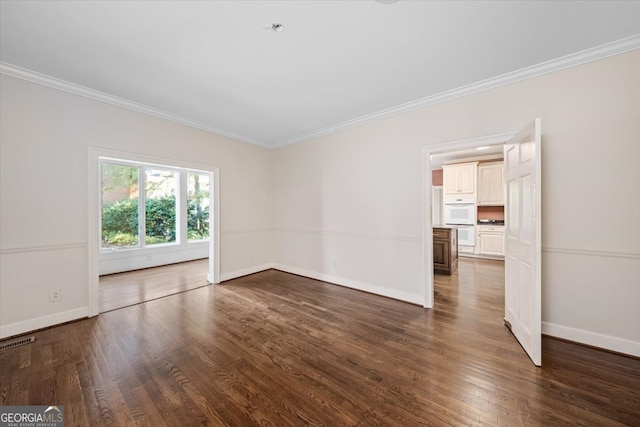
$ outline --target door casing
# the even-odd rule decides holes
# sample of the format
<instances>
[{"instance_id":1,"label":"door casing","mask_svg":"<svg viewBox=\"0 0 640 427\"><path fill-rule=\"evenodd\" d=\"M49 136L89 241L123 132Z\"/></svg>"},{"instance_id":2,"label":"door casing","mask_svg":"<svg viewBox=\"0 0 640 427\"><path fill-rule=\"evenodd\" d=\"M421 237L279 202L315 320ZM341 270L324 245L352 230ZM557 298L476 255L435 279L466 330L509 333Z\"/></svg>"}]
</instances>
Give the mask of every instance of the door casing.
<instances>
[{"instance_id":1,"label":"door casing","mask_svg":"<svg viewBox=\"0 0 640 427\"><path fill-rule=\"evenodd\" d=\"M477 148L482 146L503 144L513 137L518 132L509 132L505 133L470 139L455 141L423 147L423 186L422 190L423 204L423 240L424 244L423 251L423 307L428 308L433 308L434 304L434 287L432 249L433 245L432 232L432 178L431 155L439 153Z\"/></svg>"}]
</instances>

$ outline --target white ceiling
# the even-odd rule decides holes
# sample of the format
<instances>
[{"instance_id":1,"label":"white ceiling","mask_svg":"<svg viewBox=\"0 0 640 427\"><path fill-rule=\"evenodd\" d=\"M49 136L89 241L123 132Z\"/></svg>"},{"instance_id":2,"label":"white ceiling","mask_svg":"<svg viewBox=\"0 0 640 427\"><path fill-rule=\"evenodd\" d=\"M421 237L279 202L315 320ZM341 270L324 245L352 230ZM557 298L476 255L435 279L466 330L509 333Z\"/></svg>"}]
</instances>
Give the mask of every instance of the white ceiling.
<instances>
[{"instance_id":1,"label":"white ceiling","mask_svg":"<svg viewBox=\"0 0 640 427\"><path fill-rule=\"evenodd\" d=\"M340 1L14 1L0 1L0 58L4 66L17 66L147 106L198 126L264 146L277 146L295 142L362 117L560 57L640 34L640 1L377 1L372 0ZM285 30L277 33L268 29L276 22L284 25Z\"/></svg>"}]
</instances>

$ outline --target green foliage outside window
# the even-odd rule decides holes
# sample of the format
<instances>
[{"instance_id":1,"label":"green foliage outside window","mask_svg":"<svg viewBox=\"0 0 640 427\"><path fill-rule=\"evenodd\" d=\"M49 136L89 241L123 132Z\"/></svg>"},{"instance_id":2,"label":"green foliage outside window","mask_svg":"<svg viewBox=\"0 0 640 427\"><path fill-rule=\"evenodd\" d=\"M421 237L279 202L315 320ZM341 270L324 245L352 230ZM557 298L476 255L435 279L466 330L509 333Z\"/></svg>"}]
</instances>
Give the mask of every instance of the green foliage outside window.
<instances>
[{"instance_id":1,"label":"green foliage outside window","mask_svg":"<svg viewBox=\"0 0 640 427\"><path fill-rule=\"evenodd\" d=\"M189 173L187 179L187 213L188 231L187 240L200 240L209 238L209 177L198 173Z\"/></svg>"},{"instance_id":2,"label":"green foliage outside window","mask_svg":"<svg viewBox=\"0 0 640 427\"><path fill-rule=\"evenodd\" d=\"M103 247L114 247L133 246L137 245L138 225L138 200L126 199L105 205L102 214L102 237ZM173 242L176 240L174 225L176 223L175 196L168 196L160 198L149 199L145 200L146 230L145 245ZM209 206L201 208L196 200L188 200L188 240L199 240L209 238Z\"/></svg>"},{"instance_id":3,"label":"green foliage outside window","mask_svg":"<svg viewBox=\"0 0 640 427\"><path fill-rule=\"evenodd\" d=\"M187 234L184 238L189 241L205 240L209 238L209 175L196 172L179 173L174 170L143 166L103 163L101 166L102 248L123 248L140 246L140 234L145 236L144 245L151 245L177 242L176 199L175 193L181 179L186 179L187 191L181 204L186 211ZM139 202L144 199L145 219L144 224L139 224Z\"/></svg>"},{"instance_id":4,"label":"green foliage outside window","mask_svg":"<svg viewBox=\"0 0 640 427\"><path fill-rule=\"evenodd\" d=\"M203 208L198 204L195 201L189 200L188 207L188 227L187 232L188 236L188 240L198 240L207 239L209 236L209 205Z\"/></svg>"},{"instance_id":5,"label":"green foliage outside window","mask_svg":"<svg viewBox=\"0 0 640 427\"><path fill-rule=\"evenodd\" d=\"M145 244L167 243L176 241L176 232L175 228L176 220L176 216L175 205L176 207L175 195L145 200L145 217L146 231Z\"/></svg>"}]
</instances>

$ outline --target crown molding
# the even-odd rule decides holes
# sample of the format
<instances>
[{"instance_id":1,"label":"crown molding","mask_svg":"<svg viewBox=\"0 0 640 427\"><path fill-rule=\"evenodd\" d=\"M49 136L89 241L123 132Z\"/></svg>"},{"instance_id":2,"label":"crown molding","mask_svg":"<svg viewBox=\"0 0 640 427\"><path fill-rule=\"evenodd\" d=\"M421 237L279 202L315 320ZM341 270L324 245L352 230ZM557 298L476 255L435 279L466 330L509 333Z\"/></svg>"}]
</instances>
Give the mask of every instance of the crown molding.
<instances>
[{"instance_id":1,"label":"crown molding","mask_svg":"<svg viewBox=\"0 0 640 427\"><path fill-rule=\"evenodd\" d=\"M416 100L366 115L334 125L319 129L293 138L271 147L279 148L351 128L358 125L441 103L458 98L523 80L540 76L611 56L623 53L640 48L640 33L633 36L568 55L484 80Z\"/></svg>"},{"instance_id":2,"label":"crown molding","mask_svg":"<svg viewBox=\"0 0 640 427\"><path fill-rule=\"evenodd\" d=\"M354 127L366 123L394 116L406 112L426 107L523 80L533 78L640 48L640 33L633 36L548 61L457 88L412 101L307 133L300 135L277 144L270 144L237 135L214 128L205 124L139 103L115 96L7 63L0 61L0 73L63 91L174 122L265 148L276 149Z\"/></svg>"},{"instance_id":3,"label":"crown molding","mask_svg":"<svg viewBox=\"0 0 640 427\"><path fill-rule=\"evenodd\" d=\"M195 121L149 106L89 88L67 81L30 70L11 64L4 62L0 62L0 74L3 74L80 96L149 115L230 138L266 148L270 148L270 146L259 141L243 137L217 129L202 123Z\"/></svg>"}]
</instances>

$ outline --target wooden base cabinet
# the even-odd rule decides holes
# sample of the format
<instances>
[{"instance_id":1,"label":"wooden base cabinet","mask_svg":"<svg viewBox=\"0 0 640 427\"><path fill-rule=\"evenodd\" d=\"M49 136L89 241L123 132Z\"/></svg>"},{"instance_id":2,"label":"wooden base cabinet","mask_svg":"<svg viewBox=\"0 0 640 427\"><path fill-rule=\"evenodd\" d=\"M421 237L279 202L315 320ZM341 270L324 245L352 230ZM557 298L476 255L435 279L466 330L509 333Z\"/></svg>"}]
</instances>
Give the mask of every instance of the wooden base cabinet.
<instances>
[{"instance_id":1,"label":"wooden base cabinet","mask_svg":"<svg viewBox=\"0 0 640 427\"><path fill-rule=\"evenodd\" d=\"M433 227L433 258L434 272L438 272L447 274L451 274L457 268L458 262L458 250L457 227Z\"/></svg>"},{"instance_id":2,"label":"wooden base cabinet","mask_svg":"<svg viewBox=\"0 0 640 427\"><path fill-rule=\"evenodd\" d=\"M478 226L477 244L478 254L483 255L489 255L504 256L505 252L505 241L504 226Z\"/></svg>"}]
</instances>

